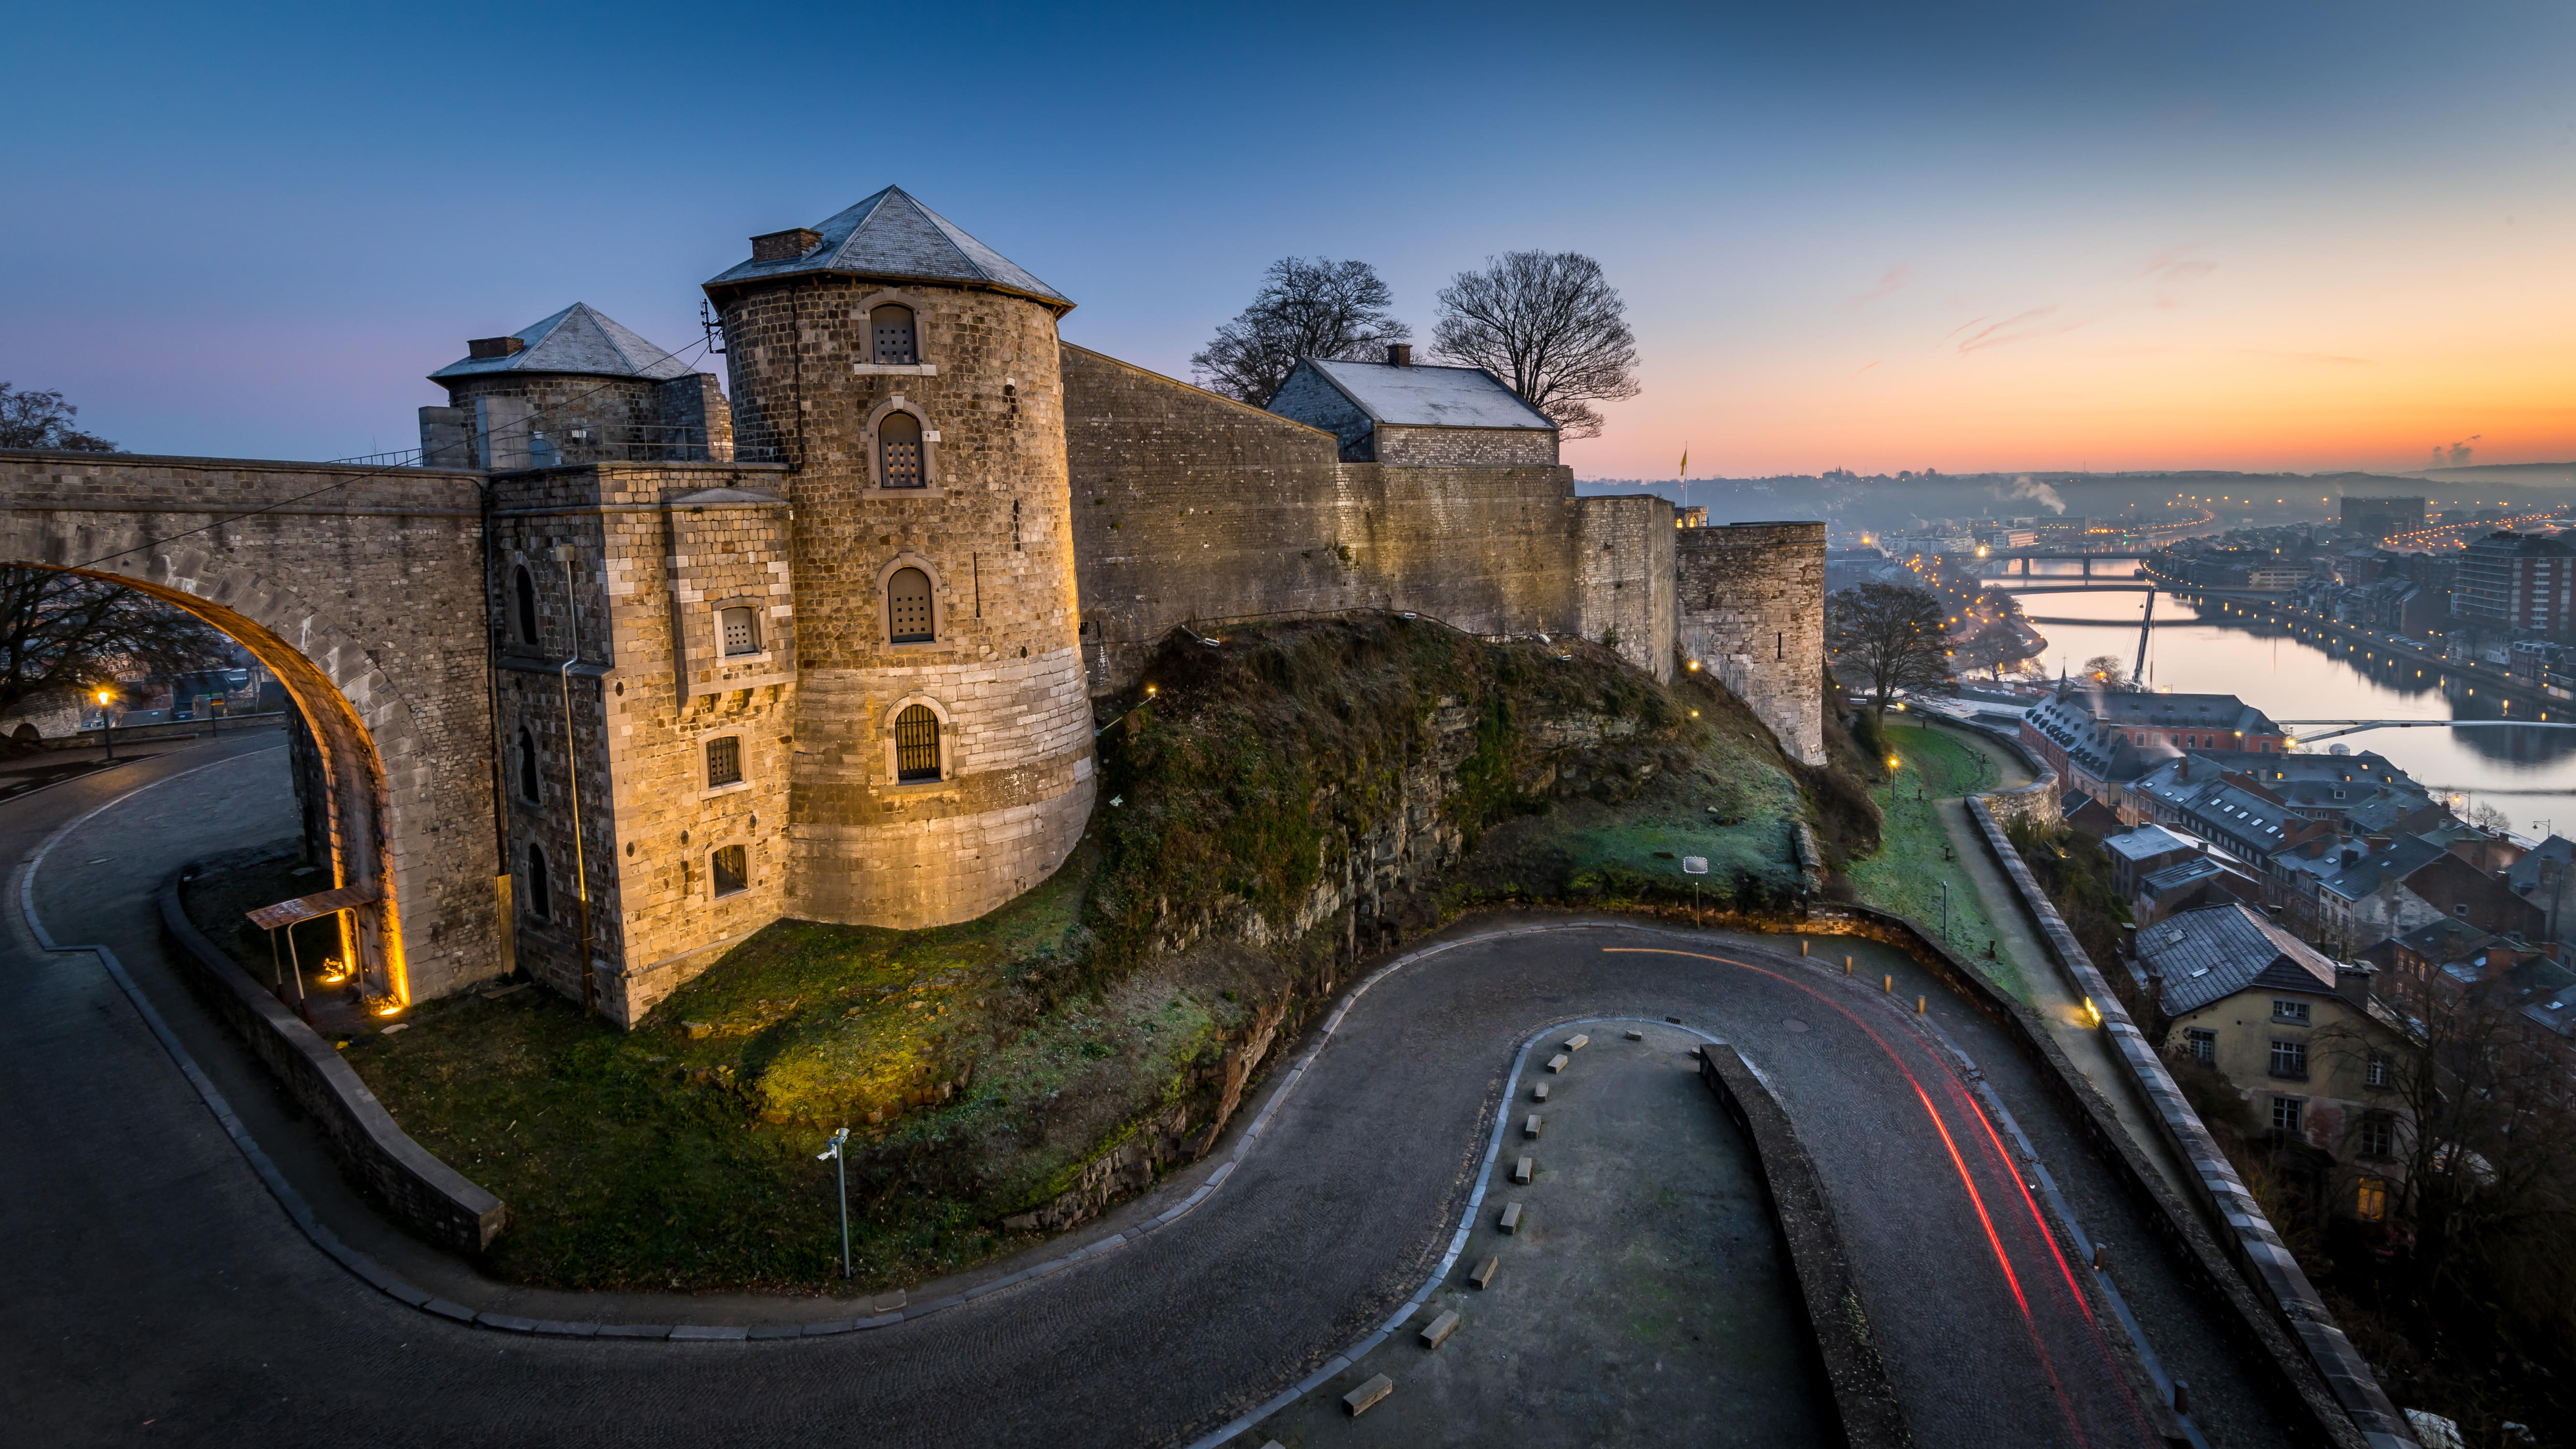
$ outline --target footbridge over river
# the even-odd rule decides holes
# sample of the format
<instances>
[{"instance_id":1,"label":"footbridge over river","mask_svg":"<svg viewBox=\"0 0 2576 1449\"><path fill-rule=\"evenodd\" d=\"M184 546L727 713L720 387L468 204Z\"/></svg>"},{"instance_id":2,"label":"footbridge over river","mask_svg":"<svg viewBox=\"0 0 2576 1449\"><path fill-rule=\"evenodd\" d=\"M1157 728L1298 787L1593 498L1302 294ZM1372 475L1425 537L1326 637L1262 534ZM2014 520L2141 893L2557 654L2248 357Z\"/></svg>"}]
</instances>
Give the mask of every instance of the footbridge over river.
<instances>
[{"instance_id":1,"label":"footbridge over river","mask_svg":"<svg viewBox=\"0 0 2576 1449\"><path fill-rule=\"evenodd\" d=\"M444 994L493 971L502 954L492 769L491 679L483 552L483 473L424 469L355 469L318 463L0 450L0 562L109 579L183 608L237 640L280 679L303 721L295 750L306 789L307 839L329 841L331 881L368 898L343 916L344 948L353 953L371 996L402 1001Z\"/></svg>"}]
</instances>

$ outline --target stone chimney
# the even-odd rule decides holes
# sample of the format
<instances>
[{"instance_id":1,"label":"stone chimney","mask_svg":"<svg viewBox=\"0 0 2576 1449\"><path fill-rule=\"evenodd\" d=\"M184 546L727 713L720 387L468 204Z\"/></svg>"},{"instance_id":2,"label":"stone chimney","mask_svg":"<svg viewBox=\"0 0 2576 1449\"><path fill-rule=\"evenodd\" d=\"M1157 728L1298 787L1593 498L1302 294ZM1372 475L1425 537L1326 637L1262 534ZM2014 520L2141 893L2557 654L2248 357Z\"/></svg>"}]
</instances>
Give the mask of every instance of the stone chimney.
<instances>
[{"instance_id":1,"label":"stone chimney","mask_svg":"<svg viewBox=\"0 0 2576 1449\"><path fill-rule=\"evenodd\" d=\"M1410 344L1404 343L1387 344L1386 353L1386 360L1389 365L1400 367L1412 366L1412 349Z\"/></svg>"},{"instance_id":2,"label":"stone chimney","mask_svg":"<svg viewBox=\"0 0 2576 1449\"><path fill-rule=\"evenodd\" d=\"M822 239L819 233L809 228L803 227L751 237L754 262L765 262L795 259L814 249Z\"/></svg>"},{"instance_id":3,"label":"stone chimney","mask_svg":"<svg viewBox=\"0 0 2576 1449\"><path fill-rule=\"evenodd\" d=\"M2336 969L2338 992L2356 1007L2366 1011L2371 997L2371 982L2377 968L2367 965L2340 962Z\"/></svg>"},{"instance_id":4,"label":"stone chimney","mask_svg":"<svg viewBox=\"0 0 2576 1449\"><path fill-rule=\"evenodd\" d=\"M468 341L469 357L475 359L487 359L504 358L515 355L525 350L526 342L513 335L493 338L473 339Z\"/></svg>"}]
</instances>

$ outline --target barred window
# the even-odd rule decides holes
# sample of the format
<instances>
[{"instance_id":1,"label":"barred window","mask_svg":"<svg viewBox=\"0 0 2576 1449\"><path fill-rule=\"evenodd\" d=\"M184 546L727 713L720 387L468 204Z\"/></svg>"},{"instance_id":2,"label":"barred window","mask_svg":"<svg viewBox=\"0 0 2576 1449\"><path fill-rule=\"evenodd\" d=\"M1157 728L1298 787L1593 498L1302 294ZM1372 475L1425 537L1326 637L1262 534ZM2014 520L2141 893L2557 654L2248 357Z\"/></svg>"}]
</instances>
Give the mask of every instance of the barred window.
<instances>
[{"instance_id":1,"label":"barred window","mask_svg":"<svg viewBox=\"0 0 2576 1449\"><path fill-rule=\"evenodd\" d=\"M878 425L881 466L881 486L885 488L920 488L927 485L923 464L923 430L919 419L908 412L889 412Z\"/></svg>"},{"instance_id":2,"label":"barred window","mask_svg":"<svg viewBox=\"0 0 2576 1449\"><path fill-rule=\"evenodd\" d=\"M2304 1081L2308 1074L2308 1046L2304 1041L2280 1039L2272 1039L2270 1043L2270 1076Z\"/></svg>"},{"instance_id":3,"label":"barred window","mask_svg":"<svg viewBox=\"0 0 2576 1449\"><path fill-rule=\"evenodd\" d=\"M913 311L905 306L889 304L875 308L871 314L875 363L892 365L913 365L917 360L915 317Z\"/></svg>"},{"instance_id":4,"label":"barred window","mask_svg":"<svg viewBox=\"0 0 2576 1449\"><path fill-rule=\"evenodd\" d=\"M706 745L707 785L712 788L738 783L742 780L740 737L729 735L710 740Z\"/></svg>"},{"instance_id":5,"label":"barred window","mask_svg":"<svg viewBox=\"0 0 2576 1449\"><path fill-rule=\"evenodd\" d=\"M2271 1120L2274 1130L2292 1134L2302 1133L2304 1129L2304 1098L2283 1096L2275 1096L2272 1102Z\"/></svg>"},{"instance_id":6,"label":"barred window","mask_svg":"<svg viewBox=\"0 0 2576 1449\"><path fill-rule=\"evenodd\" d=\"M906 567L895 572L888 581L889 638L894 643L929 642L934 641L934 620L931 587L926 573L918 568Z\"/></svg>"},{"instance_id":7,"label":"barred window","mask_svg":"<svg viewBox=\"0 0 2576 1449\"><path fill-rule=\"evenodd\" d=\"M748 889L747 848L738 844L716 849L709 855L713 896L722 897Z\"/></svg>"},{"instance_id":8,"label":"barred window","mask_svg":"<svg viewBox=\"0 0 2576 1449\"><path fill-rule=\"evenodd\" d=\"M729 607L720 611L720 627L724 655L731 656L753 654L759 651L759 633L756 609L749 607Z\"/></svg>"},{"instance_id":9,"label":"barred window","mask_svg":"<svg viewBox=\"0 0 2576 1449\"><path fill-rule=\"evenodd\" d=\"M934 711L916 703L902 711L896 720L897 783L935 781L941 778L939 723Z\"/></svg>"},{"instance_id":10,"label":"barred window","mask_svg":"<svg viewBox=\"0 0 2576 1449\"><path fill-rule=\"evenodd\" d=\"M2216 1034L2212 1029L2187 1029L2186 1037L2189 1055L2193 1059L2203 1063L2215 1063Z\"/></svg>"},{"instance_id":11,"label":"barred window","mask_svg":"<svg viewBox=\"0 0 2576 1449\"><path fill-rule=\"evenodd\" d=\"M2394 1084L2394 1067L2391 1058L2385 1053L2373 1051L2368 1054L2365 1069L2365 1085L2372 1087L2388 1087Z\"/></svg>"}]
</instances>

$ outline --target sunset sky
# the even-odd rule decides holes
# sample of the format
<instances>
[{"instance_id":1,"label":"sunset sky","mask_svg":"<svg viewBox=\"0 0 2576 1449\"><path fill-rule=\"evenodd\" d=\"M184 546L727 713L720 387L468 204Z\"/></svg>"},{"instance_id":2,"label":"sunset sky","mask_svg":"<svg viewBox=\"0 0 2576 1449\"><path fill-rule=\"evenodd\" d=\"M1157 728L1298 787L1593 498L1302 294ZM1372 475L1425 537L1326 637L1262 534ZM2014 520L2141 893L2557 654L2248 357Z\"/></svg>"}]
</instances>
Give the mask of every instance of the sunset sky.
<instances>
[{"instance_id":1,"label":"sunset sky","mask_svg":"<svg viewBox=\"0 0 2576 1449\"><path fill-rule=\"evenodd\" d=\"M1577 249L1599 257L1631 306L1646 390L1566 456L1583 477L1669 476L1685 443L1694 473L2179 467L2407 470L2468 439L2478 463L2576 459L2576 12L2561 4L2235 4L1582 7L484 7L58 6L14 20L7 163L15 223L0 232L0 379L66 391L88 425L138 451L305 458L410 447L416 407L445 401L421 376L462 354L464 338L511 331L580 299L676 351L698 342L697 283L748 254L747 235L814 222L892 180L1079 302L1064 336L1174 375L1281 254L1357 257L1379 266L1421 338L1445 278L1507 248Z\"/></svg>"}]
</instances>

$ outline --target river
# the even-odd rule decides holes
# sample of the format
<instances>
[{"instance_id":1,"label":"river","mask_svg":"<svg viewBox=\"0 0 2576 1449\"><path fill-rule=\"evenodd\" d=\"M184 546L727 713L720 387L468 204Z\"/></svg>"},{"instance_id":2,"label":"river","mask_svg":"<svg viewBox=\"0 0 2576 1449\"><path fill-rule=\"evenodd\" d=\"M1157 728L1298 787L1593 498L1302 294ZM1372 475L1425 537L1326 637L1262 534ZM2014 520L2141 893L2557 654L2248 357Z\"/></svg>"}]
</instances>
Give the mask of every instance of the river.
<instances>
[{"instance_id":1,"label":"river","mask_svg":"<svg viewBox=\"0 0 2576 1449\"><path fill-rule=\"evenodd\" d=\"M2235 694L2277 720L2354 719L2497 719L2503 716L2490 702L2467 693L2473 687L2431 666L2368 661L2298 639L2279 626L2225 612L2221 600L2197 605L2160 593L2148 656L2147 683L2160 690ZM2345 736L2334 742L2380 754L2434 791L2462 796L2459 812L2483 801L2504 810L2517 832L2576 834L2576 731L2483 727L2479 729L2381 729ZM2144 592L2049 592L2023 596L2023 611L2050 643L2044 659L2050 672L2078 673L2085 659L2104 653L2135 661Z\"/></svg>"}]
</instances>

